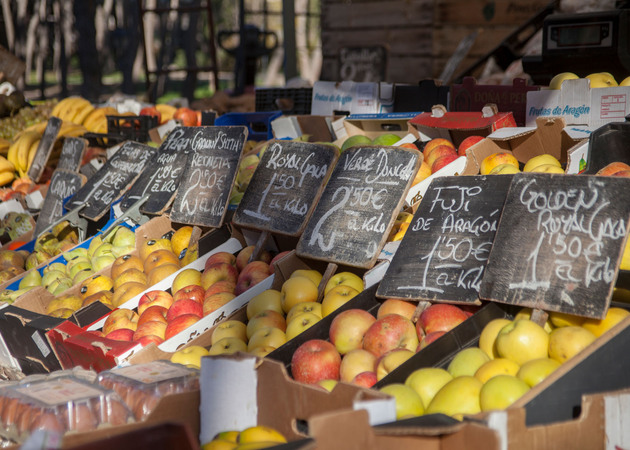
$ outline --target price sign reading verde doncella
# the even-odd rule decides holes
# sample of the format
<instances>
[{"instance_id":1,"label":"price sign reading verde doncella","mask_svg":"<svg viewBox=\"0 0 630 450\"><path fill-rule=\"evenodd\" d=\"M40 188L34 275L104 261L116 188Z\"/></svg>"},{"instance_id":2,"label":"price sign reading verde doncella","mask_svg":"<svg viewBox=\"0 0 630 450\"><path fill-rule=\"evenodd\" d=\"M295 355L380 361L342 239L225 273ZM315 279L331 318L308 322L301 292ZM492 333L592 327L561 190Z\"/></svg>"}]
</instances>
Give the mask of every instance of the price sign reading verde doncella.
<instances>
[{"instance_id":1,"label":"price sign reading verde doncella","mask_svg":"<svg viewBox=\"0 0 630 450\"><path fill-rule=\"evenodd\" d=\"M148 214L161 214L171 203L176 193L187 162L187 156L190 149L187 145L191 143L194 135L199 132L199 127L179 127L169 133L168 137L160 146L156 155L149 163L146 168L134 183L121 202L121 210L126 210L138 200L149 193L149 198L141 207L142 212Z\"/></svg>"},{"instance_id":2,"label":"price sign reading verde doncella","mask_svg":"<svg viewBox=\"0 0 630 450\"><path fill-rule=\"evenodd\" d=\"M468 177L454 176L437 178L431 183L410 224L378 288L376 296L387 298L410 299L424 301L446 301L450 303L479 303L479 290L485 267L511 180L512 175L493 175Z\"/></svg>"},{"instance_id":3,"label":"price sign reading verde doncella","mask_svg":"<svg viewBox=\"0 0 630 450\"><path fill-rule=\"evenodd\" d=\"M148 161L155 155L156 149L146 145L131 141L126 141L115 153L87 182L66 204L67 211L73 209L87 201L87 205L80 211L80 215L90 220L97 221L108 211L110 206L133 182L146 166Z\"/></svg>"},{"instance_id":4,"label":"price sign reading verde doncella","mask_svg":"<svg viewBox=\"0 0 630 450\"><path fill-rule=\"evenodd\" d=\"M398 147L355 147L342 153L315 209L297 245L296 253L300 256L362 268L369 268L375 263L395 218L401 208L404 196L411 184L421 162L421 157L419 151Z\"/></svg>"},{"instance_id":5,"label":"price sign reading verde doncella","mask_svg":"<svg viewBox=\"0 0 630 450\"><path fill-rule=\"evenodd\" d=\"M289 141L277 141L270 143L263 156L234 215L233 222L238 225L293 236L300 235L331 171L338 155L338 150L329 145Z\"/></svg>"},{"instance_id":6,"label":"price sign reading verde doncella","mask_svg":"<svg viewBox=\"0 0 630 450\"><path fill-rule=\"evenodd\" d=\"M231 188L234 182L242 153L243 146L248 134L246 127L239 126L197 127L198 131L188 138L182 141L181 145L190 148L187 164L171 210L171 219L176 222L207 227L219 227L224 217L229 199Z\"/></svg>"},{"instance_id":7,"label":"price sign reading verde doncella","mask_svg":"<svg viewBox=\"0 0 630 450\"><path fill-rule=\"evenodd\" d=\"M543 174L516 174L510 187L480 290L480 298L522 306L595 318L603 318L608 308L627 234L630 215L630 203L623 201L630 189L630 179L618 177L576 176Z\"/></svg>"}]
</instances>

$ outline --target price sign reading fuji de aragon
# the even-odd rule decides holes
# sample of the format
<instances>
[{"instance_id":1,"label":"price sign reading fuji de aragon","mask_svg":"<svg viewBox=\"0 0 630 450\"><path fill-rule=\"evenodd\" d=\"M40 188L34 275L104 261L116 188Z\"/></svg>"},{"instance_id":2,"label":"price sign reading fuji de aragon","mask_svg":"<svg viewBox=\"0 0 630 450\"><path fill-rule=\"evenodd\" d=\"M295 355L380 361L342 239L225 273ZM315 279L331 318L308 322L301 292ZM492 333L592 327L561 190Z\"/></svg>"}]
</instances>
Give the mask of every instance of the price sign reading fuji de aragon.
<instances>
[{"instance_id":1,"label":"price sign reading fuji de aragon","mask_svg":"<svg viewBox=\"0 0 630 450\"><path fill-rule=\"evenodd\" d=\"M394 220L401 208L405 195L411 184L421 162L421 155L417 150L398 147L387 147L373 146L351 148L342 153L315 209L296 247L296 253L300 256L361 268L369 268L373 266L383 246Z\"/></svg>"}]
</instances>

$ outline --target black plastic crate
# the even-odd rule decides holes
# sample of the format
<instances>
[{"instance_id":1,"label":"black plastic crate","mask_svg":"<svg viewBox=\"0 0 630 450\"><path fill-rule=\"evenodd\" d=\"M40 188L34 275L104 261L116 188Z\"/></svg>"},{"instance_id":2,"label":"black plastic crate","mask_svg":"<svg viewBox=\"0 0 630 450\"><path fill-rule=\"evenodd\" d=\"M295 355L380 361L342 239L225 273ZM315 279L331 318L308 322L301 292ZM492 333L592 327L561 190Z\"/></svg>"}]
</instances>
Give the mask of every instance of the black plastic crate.
<instances>
[{"instance_id":1,"label":"black plastic crate","mask_svg":"<svg viewBox=\"0 0 630 450\"><path fill-rule=\"evenodd\" d=\"M307 115L311 113L312 95L312 88L257 88L255 91L255 108L257 112L268 111L281 111L286 115Z\"/></svg>"},{"instance_id":2,"label":"black plastic crate","mask_svg":"<svg viewBox=\"0 0 630 450\"><path fill-rule=\"evenodd\" d=\"M148 115L136 116L111 116L107 115L107 125L108 133L104 134L98 133L86 133L83 137L88 140L90 146L105 147L110 147L125 141L130 140L142 143L146 143L150 140L149 131L158 126L157 117Z\"/></svg>"}]
</instances>

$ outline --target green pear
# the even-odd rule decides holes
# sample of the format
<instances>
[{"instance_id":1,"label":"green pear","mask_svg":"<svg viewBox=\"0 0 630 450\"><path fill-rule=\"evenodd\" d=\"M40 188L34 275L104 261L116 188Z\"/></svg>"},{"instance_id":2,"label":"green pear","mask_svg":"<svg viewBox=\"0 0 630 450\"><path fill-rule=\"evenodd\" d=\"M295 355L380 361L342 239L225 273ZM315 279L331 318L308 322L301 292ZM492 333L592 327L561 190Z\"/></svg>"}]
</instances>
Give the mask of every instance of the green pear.
<instances>
[{"instance_id":1,"label":"green pear","mask_svg":"<svg viewBox=\"0 0 630 450\"><path fill-rule=\"evenodd\" d=\"M244 157L243 158L239 166L239 170L241 170L249 166L256 166L260 161L259 157L255 154L251 154Z\"/></svg>"},{"instance_id":2,"label":"green pear","mask_svg":"<svg viewBox=\"0 0 630 450\"><path fill-rule=\"evenodd\" d=\"M78 271L72 279L73 286L74 285L79 284L85 280L90 277L95 273L93 269L83 269L85 270Z\"/></svg>"},{"instance_id":3,"label":"green pear","mask_svg":"<svg viewBox=\"0 0 630 450\"><path fill-rule=\"evenodd\" d=\"M27 272L24 277L20 280L18 288L21 289L29 287L41 286L42 282L42 278L38 270L32 270Z\"/></svg>"},{"instance_id":4,"label":"green pear","mask_svg":"<svg viewBox=\"0 0 630 450\"><path fill-rule=\"evenodd\" d=\"M59 285L65 285L69 282L71 282L70 278L66 275L64 273L64 276L62 277L57 278L53 280L46 286L44 286L46 290L47 290L52 293L53 292L57 289Z\"/></svg>"},{"instance_id":5,"label":"green pear","mask_svg":"<svg viewBox=\"0 0 630 450\"><path fill-rule=\"evenodd\" d=\"M104 255L92 259L92 267L95 272L97 272L112 264L116 259L116 256L112 255Z\"/></svg>"},{"instance_id":6,"label":"green pear","mask_svg":"<svg viewBox=\"0 0 630 450\"><path fill-rule=\"evenodd\" d=\"M29 270L35 267L39 264L37 259L37 255L34 251L26 258L25 265L25 270Z\"/></svg>"},{"instance_id":7,"label":"green pear","mask_svg":"<svg viewBox=\"0 0 630 450\"><path fill-rule=\"evenodd\" d=\"M135 249L137 247L133 246L120 246L122 247L113 246L111 250L113 256L116 258L132 253Z\"/></svg>"},{"instance_id":8,"label":"green pear","mask_svg":"<svg viewBox=\"0 0 630 450\"><path fill-rule=\"evenodd\" d=\"M40 249L42 250L35 251L36 256L38 264L38 265L43 263L47 261L53 257L52 253L50 253L44 249Z\"/></svg>"},{"instance_id":9,"label":"green pear","mask_svg":"<svg viewBox=\"0 0 630 450\"><path fill-rule=\"evenodd\" d=\"M50 293L56 296L64 292L73 286L73 284L72 280L68 279L63 279L58 285L56 289Z\"/></svg>"},{"instance_id":10,"label":"green pear","mask_svg":"<svg viewBox=\"0 0 630 450\"><path fill-rule=\"evenodd\" d=\"M51 271L60 271L64 273L65 275L66 271L66 265L60 262L56 262L50 264L43 269L44 274Z\"/></svg>"},{"instance_id":11,"label":"green pear","mask_svg":"<svg viewBox=\"0 0 630 450\"><path fill-rule=\"evenodd\" d=\"M94 236L90 242L90 243L87 250L87 257L92 258L95 251L103 242L101 237L99 234L98 236Z\"/></svg>"},{"instance_id":12,"label":"green pear","mask_svg":"<svg viewBox=\"0 0 630 450\"><path fill-rule=\"evenodd\" d=\"M102 256L113 256L112 250L113 246L111 243L102 243L93 253L90 259L93 260Z\"/></svg>"},{"instance_id":13,"label":"green pear","mask_svg":"<svg viewBox=\"0 0 630 450\"><path fill-rule=\"evenodd\" d=\"M120 227L116 232L111 242L113 246L117 247L121 247L134 246L135 248L135 233L130 229L126 227Z\"/></svg>"},{"instance_id":14,"label":"green pear","mask_svg":"<svg viewBox=\"0 0 630 450\"><path fill-rule=\"evenodd\" d=\"M70 266L66 273L70 278L74 279L77 273L83 270L92 270L93 272L93 268L91 262L86 260L82 260L80 261L75 263Z\"/></svg>"},{"instance_id":15,"label":"green pear","mask_svg":"<svg viewBox=\"0 0 630 450\"><path fill-rule=\"evenodd\" d=\"M88 249L83 247L79 247L72 250L68 251L63 255L67 262L79 256L82 256L86 258L88 257Z\"/></svg>"},{"instance_id":16,"label":"green pear","mask_svg":"<svg viewBox=\"0 0 630 450\"><path fill-rule=\"evenodd\" d=\"M43 274L41 281L41 285L48 290L48 286L54 281L60 278L66 278L67 276L65 270L64 271L56 270L52 270L50 271L44 272L44 276Z\"/></svg>"}]
</instances>

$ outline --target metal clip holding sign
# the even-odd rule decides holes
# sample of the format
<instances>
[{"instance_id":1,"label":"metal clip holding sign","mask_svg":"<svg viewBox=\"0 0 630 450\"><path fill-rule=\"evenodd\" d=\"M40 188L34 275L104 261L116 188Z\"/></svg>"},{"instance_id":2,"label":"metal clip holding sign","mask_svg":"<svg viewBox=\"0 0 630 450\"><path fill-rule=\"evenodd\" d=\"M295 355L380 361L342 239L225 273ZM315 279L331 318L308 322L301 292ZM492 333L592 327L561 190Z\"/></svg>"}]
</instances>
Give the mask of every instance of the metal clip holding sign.
<instances>
[{"instance_id":1,"label":"metal clip holding sign","mask_svg":"<svg viewBox=\"0 0 630 450\"><path fill-rule=\"evenodd\" d=\"M138 226L148 222L149 218L145 215L140 212L140 208L147 202L151 195L147 194L139 199L131 206L119 217L108 227L106 231L103 231L102 239L106 240L108 235L114 230L116 226L120 225L128 219L138 225Z\"/></svg>"},{"instance_id":2,"label":"metal clip holding sign","mask_svg":"<svg viewBox=\"0 0 630 450\"><path fill-rule=\"evenodd\" d=\"M37 235L36 239L38 239L46 232L62 222L67 221L69 224L78 229L78 238L79 242L83 242L85 240L87 229L88 224L87 220L79 216L79 212L89 204L85 202L80 204L59 219L48 226L44 229Z\"/></svg>"}]
</instances>

